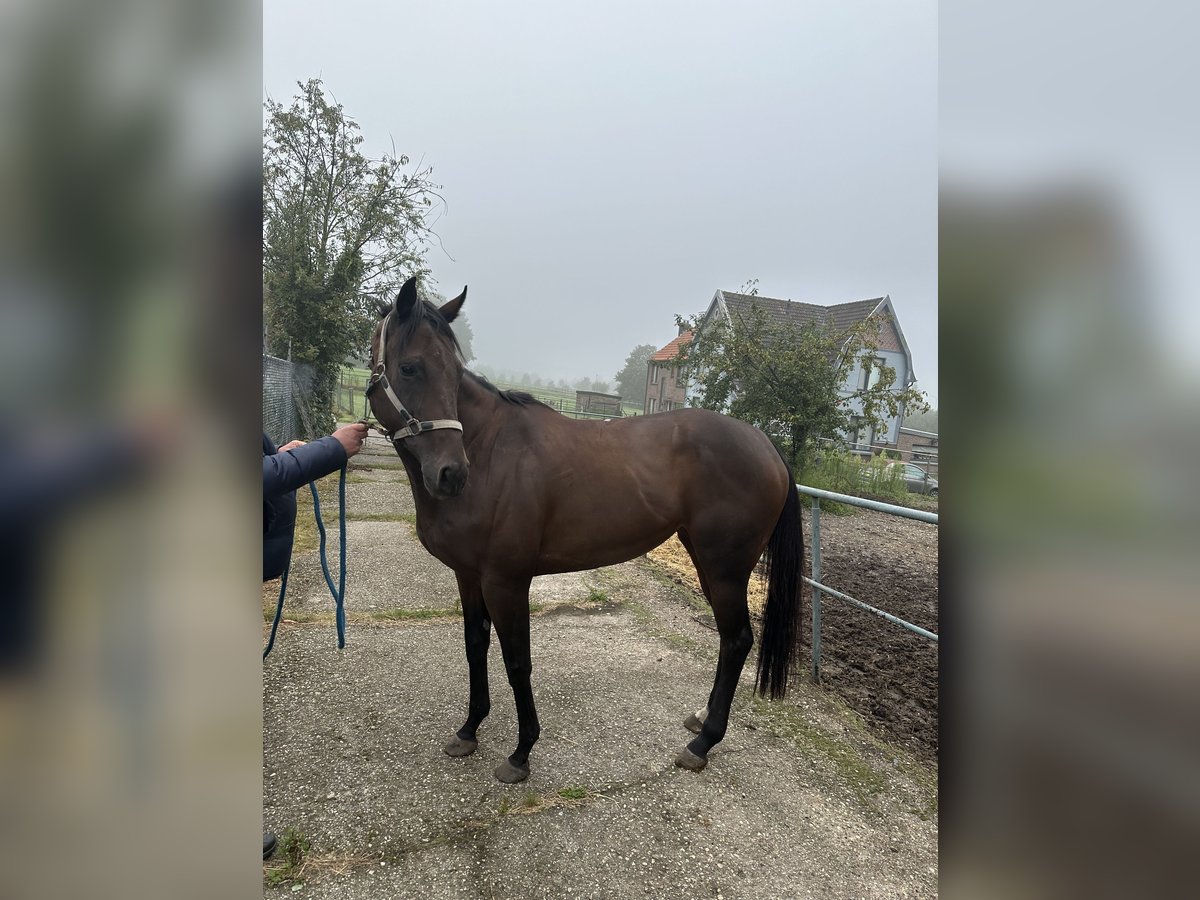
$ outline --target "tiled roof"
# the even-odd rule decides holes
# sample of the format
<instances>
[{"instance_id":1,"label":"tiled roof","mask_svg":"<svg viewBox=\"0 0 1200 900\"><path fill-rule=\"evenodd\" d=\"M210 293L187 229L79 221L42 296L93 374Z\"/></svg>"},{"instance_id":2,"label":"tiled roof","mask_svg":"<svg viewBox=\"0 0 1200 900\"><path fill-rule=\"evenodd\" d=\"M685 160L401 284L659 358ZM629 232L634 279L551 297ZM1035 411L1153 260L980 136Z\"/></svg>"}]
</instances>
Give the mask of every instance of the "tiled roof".
<instances>
[{"instance_id":1,"label":"tiled roof","mask_svg":"<svg viewBox=\"0 0 1200 900\"><path fill-rule=\"evenodd\" d=\"M752 306L756 306L777 322L799 326L828 319L836 331L843 332L867 318L874 309L883 301L883 297L826 306L794 301L722 291L726 306L733 318L748 317Z\"/></svg>"},{"instance_id":2,"label":"tiled roof","mask_svg":"<svg viewBox=\"0 0 1200 900\"><path fill-rule=\"evenodd\" d=\"M690 341L692 337L692 331L687 331L677 337L655 353L650 358L651 361L668 361L674 359L679 353L682 346Z\"/></svg>"}]
</instances>

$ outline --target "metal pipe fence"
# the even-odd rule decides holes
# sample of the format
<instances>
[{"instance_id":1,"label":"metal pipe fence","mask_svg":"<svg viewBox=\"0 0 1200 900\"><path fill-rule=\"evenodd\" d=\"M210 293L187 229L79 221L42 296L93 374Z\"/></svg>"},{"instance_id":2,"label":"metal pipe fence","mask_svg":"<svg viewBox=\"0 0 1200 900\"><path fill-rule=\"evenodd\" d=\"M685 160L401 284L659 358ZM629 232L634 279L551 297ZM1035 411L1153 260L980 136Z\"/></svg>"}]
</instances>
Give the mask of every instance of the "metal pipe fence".
<instances>
[{"instance_id":1,"label":"metal pipe fence","mask_svg":"<svg viewBox=\"0 0 1200 900\"><path fill-rule=\"evenodd\" d=\"M884 611L822 583L821 575L820 500L824 499L937 525L938 514L796 484L797 491L812 498L811 515L812 551L811 577L802 579L812 587L812 675L815 682L820 682L822 597L823 593L847 602L935 642L940 642L937 634Z\"/></svg>"}]
</instances>

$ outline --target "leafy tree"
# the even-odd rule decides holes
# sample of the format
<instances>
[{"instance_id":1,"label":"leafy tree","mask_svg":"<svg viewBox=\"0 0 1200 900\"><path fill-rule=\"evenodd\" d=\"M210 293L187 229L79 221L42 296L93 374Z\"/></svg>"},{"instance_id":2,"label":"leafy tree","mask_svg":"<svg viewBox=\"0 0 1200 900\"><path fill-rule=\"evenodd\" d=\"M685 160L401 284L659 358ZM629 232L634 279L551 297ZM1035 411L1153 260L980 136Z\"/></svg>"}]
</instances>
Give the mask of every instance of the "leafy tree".
<instances>
[{"instance_id":1,"label":"leafy tree","mask_svg":"<svg viewBox=\"0 0 1200 900\"><path fill-rule=\"evenodd\" d=\"M589 390L596 392L606 393L610 392L611 386L609 382L596 377L592 379L591 378Z\"/></svg>"},{"instance_id":2,"label":"leafy tree","mask_svg":"<svg viewBox=\"0 0 1200 900\"><path fill-rule=\"evenodd\" d=\"M376 315L371 296L390 296L407 276L427 272L423 257L432 235L429 219L440 187L430 182L431 166L405 171L409 157L393 153L371 160L362 154L360 129L339 104L328 99L320 79L308 79L288 107L268 99L264 132L263 165L264 224L263 233L264 311L268 350L310 367L312 375L311 430L326 434L333 424L332 395L341 365L348 355L364 352Z\"/></svg>"},{"instance_id":3,"label":"leafy tree","mask_svg":"<svg viewBox=\"0 0 1200 900\"><path fill-rule=\"evenodd\" d=\"M629 354L622 369L615 376L617 391L624 401L641 405L646 393L649 359L658 349L652 344L643 344L635 347Z\"/></svg>"},{"instance_id":4,"label":"leafy tree","mask_svg":"<svg viewBox=\"0 0 1200 900\"><path fill-rule=\"evenodd\" d=\"M473 348L473 331L465 311L460 311L451 326L461 346L465 362L470 363L475 359Z\"/></svg>"},{"instance_id":5,"label":"leafy tree","mask_svg":"<svg viewBox=\"0 0 1200 900\"><path fill-rule=\"evenodd\" d=\"M841 333L825 323L794 324L777 322L755 304L747 317L736 316L731 324L719 319L700 328L702 315L686 319L677 316L677 323L691 329L698 336L679 353L678 362L698 382L693 404L724 412L762 428L779 446L795 471L803 471L812 460L820 437L841 440L852 427L851 416L861 416L865 423L879 427L902 410L922 411L928 408L919 389L898 387L894 368L884 365L868 387L843 397L840 392L857 360L877 349L883 320L876 315ZM859 410L851 406L854 399L860 403Z\"/></svg>"},{"instance_id":6,"label":"leafy tree","mask_svg":"<svg viewBox=\"0 0 1200 900\"><path fill-rule=\"evenodd\" d=\"M451 328L457 339L461 348L465 362L469 363L474 360L473 343L473 331L467 318L467 312L460 311L452 324ZM437 306L442 306L447 302L447 298L440 292L429 290L426 297Z\"/></svg>"}]
</instances>

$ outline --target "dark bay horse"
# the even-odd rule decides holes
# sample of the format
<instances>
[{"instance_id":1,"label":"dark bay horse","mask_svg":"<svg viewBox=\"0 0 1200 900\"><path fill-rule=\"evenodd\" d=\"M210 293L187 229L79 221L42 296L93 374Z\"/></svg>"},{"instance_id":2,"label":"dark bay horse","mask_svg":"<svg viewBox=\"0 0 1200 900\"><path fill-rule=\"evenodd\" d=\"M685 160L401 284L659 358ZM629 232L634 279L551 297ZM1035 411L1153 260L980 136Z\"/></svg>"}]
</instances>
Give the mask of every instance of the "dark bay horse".
<instances>
[{"instance_id":1,"label":"dark bay horse","mask_svg":"<svg viewBox=\"0 0 1200 900\"><path fill-rule=\"evenodd\" d=\"M417 511L417 535L427 550L455 572L462 601L470 690L467 719L444 750L451 756L467 756L477 748L477 729L490 710L487 663L491 627L495 625L519 720L517 748L494 772L499 780L513 784L529 776L528 756L540 732L531 686L529 590L533 576L603 567L638 557L677 533L695 565L720 635L719 661L706 708L684 720L696 736L676 758L676 764L694 771L705 767L709 750L724 737L734 691L754 639L747 604L747 583L764 552L768 558L768 588L755 689L774 698L782 697L797 648L803 548L798 496L789 469L764 433L744 423L706 410L688 409L606 422L571 420L524 393L500 390L465 369L450 325L463 305L467 291L439 308L418 297L415 279L408 280L373 335L370 401L376 418L388 429L409 476Z\"/></svg>"}]
</instances>

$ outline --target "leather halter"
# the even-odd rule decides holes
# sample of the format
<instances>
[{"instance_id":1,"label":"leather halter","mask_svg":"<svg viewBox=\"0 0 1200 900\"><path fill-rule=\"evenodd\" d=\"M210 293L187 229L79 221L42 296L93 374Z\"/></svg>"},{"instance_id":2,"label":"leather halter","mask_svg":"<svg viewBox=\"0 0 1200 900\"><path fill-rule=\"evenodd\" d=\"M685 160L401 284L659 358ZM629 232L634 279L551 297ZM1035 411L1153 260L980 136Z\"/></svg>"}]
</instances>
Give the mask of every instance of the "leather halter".
<instances>
[{"instance_id":1,"label":"leather halter","mask_svg":"<svg viewBox=\"0 0 1200 900\"><path fill-rule=\"evenodd\" d=\"M399 414L402 423L400 427L391 431L379 429L395 446L401 440L439 429L452 429L461 432L463 427L460 421L447 419L419 420L408 411L391 386L385 371L385 352L388 323L393 313L389 312L384 318L380 332L379 349L379 360L371 376L365 391L367 398L377 388L382 388L387 398Z\"/></svg>"}]
</instances>

